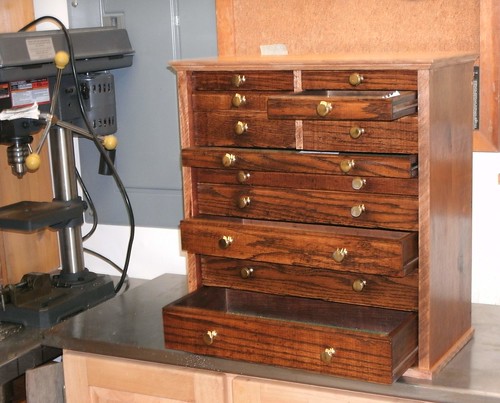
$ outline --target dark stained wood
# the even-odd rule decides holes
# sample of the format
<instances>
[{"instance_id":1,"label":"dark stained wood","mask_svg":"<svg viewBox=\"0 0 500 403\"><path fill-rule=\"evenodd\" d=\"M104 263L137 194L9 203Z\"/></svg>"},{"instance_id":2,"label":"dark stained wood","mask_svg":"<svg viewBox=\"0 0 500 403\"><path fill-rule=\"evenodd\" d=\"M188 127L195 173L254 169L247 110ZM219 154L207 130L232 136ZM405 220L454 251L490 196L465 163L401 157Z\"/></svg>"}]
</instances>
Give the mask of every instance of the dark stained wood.
<instances>
[{"instance_id":1,"label":"dark stained wood","mask_svg":"<svg viewBox=\"0 0 500 403\"><path fill-rule=\"evenodd\" d=\"M414 313L331 303L322 301L221 289L211 287L202 289L163 310L165 341L166 347L227 358L316 371L322 373L361 379L382 383L390 383L401 374L401 362L415 359L417 342L417 319ZM331 363L323 363L320 354L328 348L336 349ZM204 334L214 329L217 333L212 344L208 346L203 340ZM359 323L365 324L361 329Z\"/></svg>"},{"instance_id":2,"label":"dark stained wood","mask_svg":"<svg viewBox=\"0 0 500 403\"><path fill-rule=\"evenodd\" d=\"M296 222L354 226L355 227L378 228L411 231L418 231L418 198L414 197L366 193L321 191L305 189L258 187L244 187L232 185L200 184L197 189L198 209L198 214ZM363 206L364 211L358 217L351 215L351 209L357 206Z\"/></svg>"},{"instance_id":3,"label":"dark stained wood","mask_svg":"<svg viewBox=\"0 0 500 403\"><path fill-rule=\"evenodd\" d=\"M290 295L300 297L306 297L353 304L416 311L418 306L418 270L414 271L404 277L395 277L372 275L364 273L362 275L345 272L334 272L328 269L312 269L308 267L273 264L249 260L231 259L203 256L201 260L202 280L204 285L209 286L223 287L281 295ZM358 280L367 282L361 291L355 291L352 284Z\"/></svg>"},{"instance_id":4,"label":"dark stained wood","mask_svg":"<svg viewBox=\"0 0 500 403\"><path fill-rule=\"evenodd\" d=\"M416 233L406 232L362 229L321 225L282 223L283 222L200 218L194 218L182 221L180 225L182 248L191 253L241 259L252 259L256 261L327 269L335 271L348 271L358 273L379 274L395 276L403 276L416 267L418 249ZM338 263L333 260L333 253L339 248L346 248L348 253L344 260ZM232 237L232 244L224 250L219 245L219 240L224 236Z\"/></svg>"},{"instance_id":5,"label":"dark stained wood","mask_svg":"<svg viewBox=\"0 0 500 403\"><path fill-rule=\"evenodd\" d=\"M232 71L206 72L202 71L194 72L192 76L194 90L201 91L216 91L238 90L279 91L294 91L294 76L293 71L288 70L276 71L252 71L244 70L242 71ZM241 79L237 81L240 85L236 85L234 80L237 75Z\"/></svg>"},{"instance_id":6,"label":"dark stained wood","mask_svg":"<svg viewBox=\"0 0 500 403\"><path fill-rule=\"evenodd\" d=\"M227 154L233 154L235 158L235 163L227 169L243 169L269 171L276 171L296 173L335 174L344 174L339 165L345 160L354 161L353 168L346 175L351 177L363 175L370 176L379 176L397 178L412 178L417 176L417 155L386 155L308 152L265 150L260 150L237 148L221 148L200 147L182 149L182 166L210 168L223 168L222 159Z\"/></svg>"}]
</instances>

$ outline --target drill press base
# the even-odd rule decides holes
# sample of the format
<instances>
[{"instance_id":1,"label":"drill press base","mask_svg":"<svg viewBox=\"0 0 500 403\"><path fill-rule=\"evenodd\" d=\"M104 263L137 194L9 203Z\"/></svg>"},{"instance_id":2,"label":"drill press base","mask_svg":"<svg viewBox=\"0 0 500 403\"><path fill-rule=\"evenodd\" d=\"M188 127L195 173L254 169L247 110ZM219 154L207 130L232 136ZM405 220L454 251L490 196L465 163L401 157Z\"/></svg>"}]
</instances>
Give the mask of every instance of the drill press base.
<instances>
[{"instance_id":1,"label":"drill press base","mask_svg":"<svg viewBox=\"0 0 500 403\"><path fill-rule=\"evenodd\" d=\"M52 284L47 292L42 295L36 295L31 298L24 298L19 302L5 304L5 309L0 305L0 322L20 323L26 326L44 328L50 327L63 320L78 313L97 305L114 296L114 285L111 277L107 275L95 274L89 281L81 282L77 282L73 284L66 283L62 286Z\"/></svg>"}]
</instances>

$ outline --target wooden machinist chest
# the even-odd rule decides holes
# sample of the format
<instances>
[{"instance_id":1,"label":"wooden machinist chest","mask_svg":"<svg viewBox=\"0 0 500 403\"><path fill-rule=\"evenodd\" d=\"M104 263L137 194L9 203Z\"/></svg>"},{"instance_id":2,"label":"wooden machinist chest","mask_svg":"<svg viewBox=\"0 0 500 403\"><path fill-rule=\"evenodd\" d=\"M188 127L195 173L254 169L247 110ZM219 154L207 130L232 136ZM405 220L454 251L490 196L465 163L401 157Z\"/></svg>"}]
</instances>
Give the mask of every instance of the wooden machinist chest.
<instances>
[{"instance_id":1,"label":"wooden machinist chest","mask_svg":"<svg viewBox=\"0 0 500 403\"><path fill-rule=\"evenodd\" d=\"M327 58L229 58L173 62L178 78L185 218L180 225L182 248L187 252L189 295L163 308L165 347L205 355L285 367L389 384L406 372L409 376L432 377L470 338L472 120L472 95L473 55L393 55L381 59L337 56Z\"/></svg>"}]
</instances>

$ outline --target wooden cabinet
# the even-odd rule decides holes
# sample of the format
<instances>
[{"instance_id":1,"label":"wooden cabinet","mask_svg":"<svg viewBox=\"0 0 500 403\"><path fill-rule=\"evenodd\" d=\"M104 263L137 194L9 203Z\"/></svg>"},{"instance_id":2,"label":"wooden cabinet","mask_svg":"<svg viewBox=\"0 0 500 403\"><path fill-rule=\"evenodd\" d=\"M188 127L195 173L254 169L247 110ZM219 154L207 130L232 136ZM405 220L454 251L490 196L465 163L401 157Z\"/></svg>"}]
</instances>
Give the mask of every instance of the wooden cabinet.
<instances>
[{"instance_id":1,"label":"wooden cabinet","mask_svg":"<svg viewBox=\"0 0 500 403\"><path fill-rule=\"evenodd\" d=\"M295 368L388 384L412 367L414 376L431 377L471 336L470 307L472 131L472 86L474 55L431 54L414 59L404 55L356 59L343 56L326 58L225 58L172 63L178 74L185 212L185 219L180 223L182 246L188 253L188 275L191 294L164 308L165 346L201 354Z\"/></svg>"}]
</instances>

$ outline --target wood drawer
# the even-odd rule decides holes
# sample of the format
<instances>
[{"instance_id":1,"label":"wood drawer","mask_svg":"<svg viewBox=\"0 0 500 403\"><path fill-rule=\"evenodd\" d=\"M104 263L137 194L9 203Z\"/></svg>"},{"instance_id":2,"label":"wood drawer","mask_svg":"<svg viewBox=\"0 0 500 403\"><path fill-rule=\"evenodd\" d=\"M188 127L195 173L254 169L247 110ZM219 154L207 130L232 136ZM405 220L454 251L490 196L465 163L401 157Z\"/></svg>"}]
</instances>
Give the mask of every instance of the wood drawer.
<instances>
[{"instance_id":1,"label":"wood drawer","mask_svg":"<svg viewBox=\"0 0 500 403\"><path fill-rule=\"evenodd\" d=\"M192 98L193 111L206 111L210 112L215 110L266 111L267 109L268 100L271 95L272 94L252 91L235 91L231 92L201 92L193 93Z\"/></svg>"},{"instance_id":2,"label":"wood drawer","mask_svg":"<svg viewBox=\"0 0 500 403\"><path fill-rule=\"evenodd\" d=\"M229 259L206 256L201 256L201 263L202 283L206 286L223 287L281 295L316 298L330 301L395 309L417 311L418 307L418 269L403 277L394 277L344 272L333 272L328 269L312 269L307 267L266 263L247 260Z\"/></svg>"},{"instance_id":3,"label":"wood drawer","mask_svg":"<svg viewBox=\"0 0 500 403\"><path fill-rule=\"evenodd\" d=\"M267 114L263 112L243 113L239 111L224 111L220 112L194 112L194 120L195 146L204 146L249 147L296 149L295 126L295 121L272 121L267 119Z\"/></svg>"},{"instance_id":4,"label":"wood drawer","mask_svg":"<svg viewBox=\"0 0 500 403\"><path fill-rule=\"evenodd\" d=\"M294 76L292 70L285 71L242 71L238 72L232 71L198 71L192 73L192 85L195 90L202 91L213 91L242 89L249 90L272 91L286 90L290 91L294 91Z\"/></svg>"},{"instance_id":5,"label":"wood drawer","mask_svg":"<svg viewBox=\"0 0 500 403\"><path fill-rule=\"evenodd\" d=\"M369 90L385 90L389 89L400 90L417 90L417 72L408 70L362 70L308 71L302 71L302 90L352 89Z\"/></svg>"},{"instance_id":6,"label":"wood drawer","mask_svg":"<svg viewBox=\"0 0 500 403\"><path fill-rule=\"evenodd\" d=\"M165 347L206 355L314 371L321 373L382 383L391 383L415 362L417 351L417 317L415 313L334 303L311 299L280 296L212 287L204 287L163 308Z\"/></svg>"},{"instance_id":7,"label":"wood drawer","mask_svg":"<svg viewBox=\"0 0 500 403\"><path fill-rule=\"evenodd\" d=\"M197 208L198 214L280 221L342 225L369 228L380 228L410 231L418 231L418 197L348 192L336 192L293 188L254 187L233 185L197 184ZM288 179L293 183L293 175Z\"/></svg>"},{"instance_id":8,"label":"wood drawer","mask_svg":"<svg viewBox=\"0 0 500 403\"><path fill-rule=\"evenodd\" d=\"M391 121L417 112L417 91L348 91L328 90L326 91L305 91L291 95L274 95L269 97L267 105L269 119L301 119L338 120L374 120Z\"/></svg>"},{"instance_id":9,"label":"wood drawer","mask_svg":"<svg viewBox=\"0 0 500 403\"><path fill-rule=\"evenodd\" d=\"M418 234L413 232L364 229L323 225L288 223L254 220L206 217L183 220L180 225L182 248L190 253L263 262L328 269L335 271L346 271L358 273L375 274L402 277L418 266Z\"/></svg>"},{"instance_id":10,"label":"wood drawer","mask_svg":"<svg viewBox=\"0 0 500 403\"><path fill-rule=\"evenodd\" d=\"M245 186L259 186L298 189L328 190L333 191L379 194L391 194L411 196L418 196L418 178L407 179L403 178L370 177L338 175L298 173L246 170L194 168L192 173L197 183L223 184Z\"/></svg>"},{"instance_id":11,"label":"wood drawer","mask_svg":"<svg viewBox=\"0 0 500 403\"><path fill-rule=\"evenodd\" d=\"M397 155L333 153L277 150L254 150L239 148L223 148L198 147L182 149L182 160L183 166L206 168L225 168L233 170L238 170L242 169L267 171L322 174L341 174L351 176L375 176L397 178L415 178L418 173L417 155Z\"/></svg>"},{"instance_id":12,"label":"wood drawer","mask_svg":"<svg viewBox=\"0 0 500 403\"><path fill-rule=\"evenodd\" d=\"M305 150L352 152L391 153L414 154L418 153L418 119L416 114L389 122L381 121L332 121L304 120L302 124L303 136L303 146Z\"/></svg>"}]
</instances>

